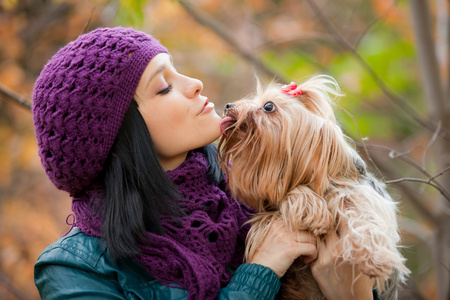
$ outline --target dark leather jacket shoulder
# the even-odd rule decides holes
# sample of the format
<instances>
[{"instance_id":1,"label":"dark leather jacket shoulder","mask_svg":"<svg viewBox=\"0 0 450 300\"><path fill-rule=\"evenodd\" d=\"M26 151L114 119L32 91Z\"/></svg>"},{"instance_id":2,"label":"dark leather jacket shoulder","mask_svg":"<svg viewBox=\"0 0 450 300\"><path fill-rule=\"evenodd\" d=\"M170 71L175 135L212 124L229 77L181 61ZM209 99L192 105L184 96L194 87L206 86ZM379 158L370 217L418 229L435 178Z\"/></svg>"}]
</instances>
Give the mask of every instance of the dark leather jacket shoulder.
<instances>
[{"instance_id":1,"label":"dark leather jacket shoulder","mask_svg":"<svg viewBox=\"0 0 450 300\"><path fill-rule=\"evenodd\" d=\"M150 276L143 266L132 260L120 260L116 262L111 260L102 244L100 239L87 236L75 227L65 236L61 238L44 250L35 264L35 283L42 299L181 299L187 299L187 291L180 288L175 283L172 288L164 285ZM243 264L236 271L228 286L220 290L217 299L223 300L228 299L274 299L280 287L280 282L277 276L268 268L253 264Z\"/></svg>"}]
</instances>

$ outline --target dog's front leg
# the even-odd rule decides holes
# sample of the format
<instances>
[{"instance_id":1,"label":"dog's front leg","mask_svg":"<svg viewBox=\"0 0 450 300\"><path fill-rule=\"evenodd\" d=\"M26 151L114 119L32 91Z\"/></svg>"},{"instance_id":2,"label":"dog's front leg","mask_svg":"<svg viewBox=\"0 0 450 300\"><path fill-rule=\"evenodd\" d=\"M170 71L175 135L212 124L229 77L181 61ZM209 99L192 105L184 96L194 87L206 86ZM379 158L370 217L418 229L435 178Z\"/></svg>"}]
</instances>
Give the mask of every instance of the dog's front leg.
<instances>
[{"instance_id":1,"label":"dog's front leg","mask_svg":"<svg viewBox=\"0 0 450 300\"><path fill-rule=\"evenodd\" d=\"M338 214L341 221L342 235L341 233L342 251L340 254L344 260L358 266L361 271L366 275L375 276L382 282L388 278L392 273L396 269L405 274L410 273L404 264L405 260L399 252L397 248L397 244L399 240L398 229L395 212L395 205L388 196L383 197L368 186L356 186L348 196L335 201L340 201L340 208ZM336 206L331 201L330 207Z\"/></svg>"},{"instance_id":2,"label":"dog's front leg","mask_svg":"<svg viewBox=\"0 0 450 300\"><path fill-rule=\"evenodd\" d=\"M279 211L282 219L291 231L307 230L318 236L323 236L327 234L332 230L334 223L332 216L327 207L326 201L307 186L299 186L288 193L285 200L279 204Z\"/></svg>"},{"instance_id":3,"label":"dog's front leg","mask_svg":"<svg viewBox=\"0 0 450 300\"><path fill-rule=\"evenodd\" d=\"M306 230L312 232L315 236L322 237L328 234L334 228L334 221L331 214L328 209L326 201L307 186L300 186L290 191L282 203L279 204L279 209L280 217L291 231L295 231ZM323 296L318 285L313 277L309 266L304 264L301 258L295 261L282 280L281 299L293 299L310 300L323 299Z\"/></svg>"}]
</instances>

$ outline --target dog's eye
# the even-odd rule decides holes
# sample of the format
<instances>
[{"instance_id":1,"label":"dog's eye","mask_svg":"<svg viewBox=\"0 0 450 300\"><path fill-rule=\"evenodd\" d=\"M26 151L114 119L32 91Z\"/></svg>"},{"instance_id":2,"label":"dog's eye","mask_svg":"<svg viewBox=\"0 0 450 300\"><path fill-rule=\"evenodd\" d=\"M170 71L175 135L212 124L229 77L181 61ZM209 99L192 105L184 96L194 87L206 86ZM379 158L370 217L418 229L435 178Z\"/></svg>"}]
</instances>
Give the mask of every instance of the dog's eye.
<instances>
[{"instance_id":1,"label":"dog's eye","mask_svg":"<svg viewBox=\"0 0 450 300\"><path fill-rule=\"evenodd\" d=\"M264 104L263 109L266 112L271 112L275 111L275 107L276 108L274 103L272 102L268 102Z\"/></svg>"}]
</instances>

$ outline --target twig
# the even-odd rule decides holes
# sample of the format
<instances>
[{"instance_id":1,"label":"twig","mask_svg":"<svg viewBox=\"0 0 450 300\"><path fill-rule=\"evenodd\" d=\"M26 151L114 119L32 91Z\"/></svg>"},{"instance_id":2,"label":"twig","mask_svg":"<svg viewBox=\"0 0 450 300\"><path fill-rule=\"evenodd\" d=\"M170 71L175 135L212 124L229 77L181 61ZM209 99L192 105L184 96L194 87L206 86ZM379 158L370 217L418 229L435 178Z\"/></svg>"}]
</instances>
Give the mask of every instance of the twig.
<instances>
[{"instance_id":1,"label":"twig","mask_svg":"<svg viewBox=\"0 0 450 300\"><path fill-rule=\"evenodd\" d=\"M214 20L204 15L199 13L195 10L188 4L183 0L178 1L183 8L193 17L201 24L211 29L224 41L230 46L236 50L239 54L251 63L251 64L264 73L269 77L273 79L276 78L280 79L280 76L268 68L258 59L249 51L246 50L233 39L231 35L225 31L223 27Z\"/></svg>"},{"instance_id":2,"label":"twig","mask_svg":"<svg viewBox=\"0 0 450 300\"><path fill-rule=\"evenodd\" d=\"M381 20L386 19L390 12L396 5L396 1L394 0L393 0L389 8L390 9L387 9L383 16L379 18L377 18L365 28L357 39L354 46L352 47L355 49L357 49L361 41L368 31L376 24Z\"/></svg>"},{"instance_id":3,"label":"twig","mask_svg":"<svg viewBox=\"0 0 450 300\"><path fill-rule=\"evenodd\" d=\"M425 168L426 157L428 153L429 149L431 149L432 145L434 144L437 139L439 135L440 130L442 125L442 121L440 120L437 125L437 127L433 135L424 152L423 158L422 161L422 167Z\"/></svg>"},{"instance_id":4,"label":"twig","mask_svg":"<svg viewBox=\"0 0 450 300\"><path fill-rule=\"evenodd\" d=\"M432 175L424 168L423 168L414 161L408 157L402 154L403 155L396 155L396 154L400 153L395 150L388 147L377 145L366 144L365 146L369 149L375 150L379 150L384 152L388 152L390 157L393 158L399 158L415 168L428 177L432 177Z\"/></svg>"},{"instance_id":5,"label":"twig","mask_svg":"<svg viewBox=\"0 0 450 300\"><path fill-rule=\"evenodd\" d=\"M384 177L383 175L375 163L372 159L366 147L362 137L358 126L356 120L353 115L348 112L348 111L341 107L339 108L352 118L360 140L363 148L367 157L375 168L383 180L384 182Z\"/></svg>"},{"instance_id":6,"label":"twig","mask_svg":"<svg viewBox=\"0 0 450 300\"><path fill-rule=\"evenodd\" d=\"M444 169L440 172L434 176L430 178L429 179L428 181L430 182L436 178L442 175L448 171L450 170L450 167L448 167Z\"/></svg>"},{"instance_id":7,"label":"twig","mask_svg":"<svg viewBox=\"0 0 450 300\"><path fill-rule=\"evenodd\" d=\"M386 181L387 184L403 182L407 181L418 182L424 183L429 185L437 189L446 199L450 201L450 195L447 194L446 191L442 189L437 185L426 180L418 178L412 178L404 177L406 178L402 178L393 180Z\"/></svg>"},{"instance_id":8,"label":"twig","mask_svg":"<svg viewBox=\"0 0 450 300\"><path fill-rule=\"evenodd\" d=\"M365 147L368 149L378 150L382 151L387 152L389 153L391 158L399 158L407 163L419 171L423 174L429 179L431 178L430 182L433 181L437 177L433 177L427 170L405 155L401 154L401 155L396 151L390 148L382 146L375 145L365 144ZM440 190L444 191L446 195L449 195L449 193L439 182L435 181L433 184L437 186ZM450 200L450 197L445 197L449 200ZM393 154L398 154L396 155L391 155Z\"/></svg>"},{"instance_id":9,"label":"twig","mask_svg":"<svg viewBox=\"0 0 450 300\"><path fill-rule=\"evenodd\" d=\"M87 32L92 20L94 12L96 8L97 7L94 7L91 12L91 14L82 32L82 34L86 33Z\"/></svg>"},{"instance_id":10,"label":"twig","mask_svg":"<svg viewBox=\"0 0 450 300\"><path fill-rule=\"evenodd\" d=\"M419 197L417 191L412 191L410 185L404 183L400 183L396 186L406 195L406 197L417 210L431 223L435 226L437 226L437 220L434 213L432 209L428 208L425 204ZM383 171L384 174L388 174L392 177L396 177L396 169L392 168L391 164L388 164L381 160L377 160L374 156L373 159L376 163Z\"/></svg>"},{"instance_id":11,"label":"twig","mask_svg":"<svg viewBox=\"0 0 450 300\"><path fill-rule=\"evenodd\" d=\"M275 39L269 40L255 48L257 52L267 49L282 49L292 47L294 47L298 44L309 42L321 42L330 44L333 44L334 40L332 36L328 34L324 34L320 35L319 33L313 33L308 35L303 34L292 38L279 39Z\"/></svg>"},{"instance_id":12,"label":"twig","mask_svg":"<svg viewBox=\"0 0 450 300\"><path fill-rule=\"evenodd\" d=\"M393 94L383 80L378 75L370 66L366 61L351 45L340 32L331 22L317 5L314 0L306 0L317 16L329 31L331 33L335 36L335 41L345 50L351 53L354 57L370 76L380 88L387 97L396 104L403 110L413 119L420 124L426 128L433 131L436 129L436 126L429 121L424 119L419 115L415 111L404 99ZM449 134L444 130L446 139L450 139Z\"/></svg>"},{"instance_id":13,"label":"twig","mask_svg":"<svg viewBox=\"0 0 450 300\"><path fill-rule=\"evenodd\" d=\"M0 83L0 95L14 101L23 107L29 110L31 110L31 106L30 101L26 98L22 96L8 88L4 85Z\"/></svg>"},{"instance_id":14,"label":"twig","mask_svg":"<svg viewBox=\"0 0 450 300\"><path fill-rule=\"evenodd\" d=\"M396 158L402 156L404 156L410 153L418 147L420 146L418 145L416 145L414 146L410 149L406 151L402 152L400 152L393 150L389 153L389 157L392 158Z\"/></svg>"}]
</instances>

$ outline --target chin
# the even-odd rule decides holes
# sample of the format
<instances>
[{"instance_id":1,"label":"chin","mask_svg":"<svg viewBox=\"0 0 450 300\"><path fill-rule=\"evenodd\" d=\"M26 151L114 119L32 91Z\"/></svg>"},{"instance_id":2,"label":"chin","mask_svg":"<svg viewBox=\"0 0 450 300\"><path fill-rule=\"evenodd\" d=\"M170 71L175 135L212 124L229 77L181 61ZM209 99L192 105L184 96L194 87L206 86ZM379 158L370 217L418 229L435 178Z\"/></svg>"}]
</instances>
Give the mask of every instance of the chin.
<instances>
[{"instance_id":1,"label":"chin","mask_svg":"<svg viewBox=\"0 0 450 300\"><path fill-rule=\"evenodd\" d=\"M199 130L203 130L208 129L208 132L204 135L209 137L210 141L209 143L213 142L218 139L221 135L222 134L220 125L222 120L222 118L214 112L214 116L212 117L211 122L205 125L205 127Z\"/></svg>"}]
</instances>

